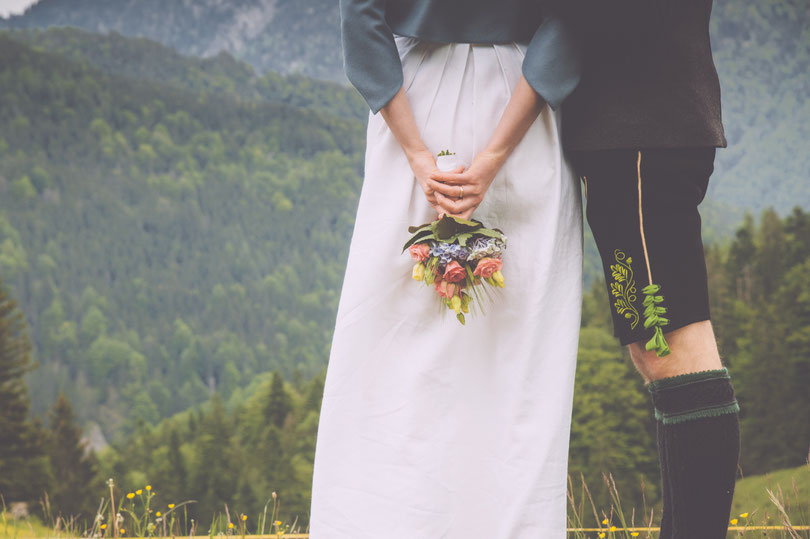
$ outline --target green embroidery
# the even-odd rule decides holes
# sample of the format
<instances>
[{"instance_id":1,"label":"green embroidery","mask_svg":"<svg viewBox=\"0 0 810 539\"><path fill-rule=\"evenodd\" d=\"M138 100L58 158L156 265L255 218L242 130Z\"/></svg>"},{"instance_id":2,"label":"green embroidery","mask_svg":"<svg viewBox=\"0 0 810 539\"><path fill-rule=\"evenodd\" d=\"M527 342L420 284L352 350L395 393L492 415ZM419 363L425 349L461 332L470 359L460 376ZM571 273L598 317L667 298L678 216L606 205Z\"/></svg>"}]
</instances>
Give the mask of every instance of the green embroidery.
<instances>
[{"instance_id":1,"label":"green embroidery","mask_svg":"<svg viewBox=\"0 0 810 539\"><path fill-rule=\"evenodd\" d=\"M634 305L637 299L637 290L633 271L631 267L632 261L632 257L627 257L621 250L617 249L614 252L616 264L610 266L612 276L615 282L610 284L611 293L615 297L614 306L618 314L631 321L631 330L635 328L639 321L639 314Z\"/></svg>"}]
</instances>

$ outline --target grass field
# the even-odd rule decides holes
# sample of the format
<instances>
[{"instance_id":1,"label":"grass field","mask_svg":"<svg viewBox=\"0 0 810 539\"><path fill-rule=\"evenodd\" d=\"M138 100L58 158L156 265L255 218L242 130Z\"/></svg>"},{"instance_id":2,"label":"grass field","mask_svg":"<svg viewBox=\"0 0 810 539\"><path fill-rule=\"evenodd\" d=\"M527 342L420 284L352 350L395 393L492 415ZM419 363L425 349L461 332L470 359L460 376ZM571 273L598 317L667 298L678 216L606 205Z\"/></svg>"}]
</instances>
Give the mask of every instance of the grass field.
<instances>
[{"instance_id":1,"label":"grass field","mask_svg":"<svg viewBox=\"0 0 810 539\"><path fill-rule=\"evenodd\" d=\"M785 469L758 476L747 477L737 482L732 510L731 527L727 539L738 538L771 538L810 539L810 463L796 468ZM0 514L0 539L19 539L36 538L71 539L82 535L57 531L53 526L44 526L35 516L16 520L6 511ZM635 537L656 539L658 533L644 529L626 530L606 526L601 530L591 529L568 532L571 538L631 539ZM262 537L294 539L306 539L308 534L266 534ZM259 537L254 535L242 535L236 527L219 533L235 537ZM786 518L795 530L789 530L785 525ZM380 533L379 538L385 539L385 533ZM777 504L781 505L784 511L780 510ZM211 537L207 534L198 537Z\"/></svg>"}]
</instances>

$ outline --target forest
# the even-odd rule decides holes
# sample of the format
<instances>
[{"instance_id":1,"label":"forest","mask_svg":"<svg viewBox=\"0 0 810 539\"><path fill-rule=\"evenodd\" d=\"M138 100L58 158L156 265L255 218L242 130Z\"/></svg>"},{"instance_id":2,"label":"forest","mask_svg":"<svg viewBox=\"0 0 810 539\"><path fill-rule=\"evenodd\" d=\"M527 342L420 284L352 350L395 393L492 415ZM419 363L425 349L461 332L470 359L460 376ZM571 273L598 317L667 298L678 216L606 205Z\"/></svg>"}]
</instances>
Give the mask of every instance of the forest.
<instances>
[{"instance_id":1,"label":"forest","mask_svg":"<svg viewBox=\"0 0 810 539\"><path fill-rule=\"evenodd\" d=\"M153 424L138 419L132 432L107 449L86 455L78 424L68 401L61 396L47 413L48 426L21 413L16 417L29 448L26 466L17 466L23 477L5 477L0 491L34 499L43 491L51 492L51 504L69 514L92 515L106 477L114 477L125 492L149 484L157 493L155 502L166 505L194 499L188 510L191 517L203 521L222 511L223 503L251 516L260 513L274 491L283 502L280 513L285 522L306 523L324 372L307 380L298 375L285 380L276 370L257 376L248 393L234 392L226 399L217 391L206 402ZM745 476L806 463L810 430L810 411L806 390L810 372L810 213L797 208L784 219L768 210L756 221L749 217L738 229L733 241L707 249L714 326L725 362L732 374L741 409L742 450L741 469ZM641 379L611 333L608 299L603 284L597 281L585 296L580 340L568 471L574 478L583 475L600 507L610 504L609 492L600 479L603 472L612 474L628 508L659 503L654 420ZM0 344L12 334L21 335L22 316L8 298L0 303ZM14 457L4 444L0 454L0 465L9 466ZM0 373L9 372L13 354L1 354ZM74 477L58 477L65 470L74 470ZM24 387L18 399L27 407ZM18 375L17 388L25 385Z\"/></svg>"},{"instance_id":2,"label":"forest","mask_svg":"<svg viewBox=\"0 0 810 539\"><path fill-rule=\"evenodd\" d=\"M0 86L5 94L0 105L0 123L11 127L0 134L0 270L28 314L40 367L31 378L32 392L45 395L65 390L82 421L95 420L107 437L133 429L137 419L153 422L206 400L215 389L226 397L248 385L255 374L276 369L291 377L296 368L309 377L323 368L359 188L364 127L359 120L316 112L286 104L231 99L208 93L192 93L170 85L125 79L0 37ZM339 92L324 93L340 101Z\"/></svg>"}]
</instances>

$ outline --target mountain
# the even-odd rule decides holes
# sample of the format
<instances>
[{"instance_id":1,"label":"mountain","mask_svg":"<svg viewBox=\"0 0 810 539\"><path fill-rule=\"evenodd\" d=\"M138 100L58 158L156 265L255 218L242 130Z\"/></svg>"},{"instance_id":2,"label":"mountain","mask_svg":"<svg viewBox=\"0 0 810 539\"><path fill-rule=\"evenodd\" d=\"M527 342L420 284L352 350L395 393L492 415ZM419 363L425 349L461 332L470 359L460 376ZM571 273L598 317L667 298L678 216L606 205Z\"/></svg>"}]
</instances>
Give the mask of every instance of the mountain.
<instances>
[{"instance_id":1,"label":"mountain","mask_svg":"<svg viewBox=\"0 0 810 539\"><path fill-rule=\"evenodd\" d=\"M715 2L712 23L714 58L721 80L724 123L729 146L718 152L715 175L710 183L708 197L711 202L734 208L751 210L757 213L770 206L783 213L795 206L810 208L810 188L808 184L810 165L810 154L807 150L807 142L810 138L810 76L810 4L804 0L737 0L733 2Z\"/></svg>"},{"instance_id":2,"label":"mountain","mask_svg":"<svg viewBox=\"0 0 810 539\"><path fill-rule=\"evenodd\" d=\"M335 81L344 81L340 49L338 0L74 0L68 3L57 0L41 0L27 9L23 14L0 20L0 28L44 28L52 26L71 26L99 33L116 32L127 36L144 37L163 43L185 54L206 57L214 56L223 51L248 62L261 72L273 71L304 74L312 77Z\"/></svg>"},{"instance_id":3,"label":"mountain","mask_svg":"<svg viewBox=\"0 0 810 539\"><path fill-rule=\"evenodd\" d=\"M805 145L810 136L810 102L805 98L810 92L810 64L810 8L805 0L738 0L734 2L715 2L712 24L714 54L723 89L723 111L729 147L719 152L704 211L708 239L728 237L746 210L758 212L770 205L783 213L795 206L810 207L810 189L806 188L810 157ZM261 73L272 70L284 73L297 72L334 81L343 81L337 0L166 0L79 0L66 4L57 0L40 0L23 14L0 20L0 28L42 28L52 26L74 26L94 32L116 32L129 36L143 36L164 43L187 55L212 56L224 51L251 64Z\"/></svg>"},{"instance_id":4,"label":"mountain","mask_svg":"<svg viewBox=\"0 0 810 539\"><path fill-rule=\"evenodd\" d=\"M34 49L64 56L75 62L89 65L105 73L172 86L194 93L203 93L247 101L260 101L289 104L298 107L319 110L329 114L366 120L369 108L355 90L339 83L314 79L299 74L259 73L250 65L222 51L211 57L205 58L184 55L167 46L145 38L130 38L113 31L106 34L94 33L71 27L55 27L44 30L35 28L6 30L9 37Z\"/></svg>"}]
</instances>

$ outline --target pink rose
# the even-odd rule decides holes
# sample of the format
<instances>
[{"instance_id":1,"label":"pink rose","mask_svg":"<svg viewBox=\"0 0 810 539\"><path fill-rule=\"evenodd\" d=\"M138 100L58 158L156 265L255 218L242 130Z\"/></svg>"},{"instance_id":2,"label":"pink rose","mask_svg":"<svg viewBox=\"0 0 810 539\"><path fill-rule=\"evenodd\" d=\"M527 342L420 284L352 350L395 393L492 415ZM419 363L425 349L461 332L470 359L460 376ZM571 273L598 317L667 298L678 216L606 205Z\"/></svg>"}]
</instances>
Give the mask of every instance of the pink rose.
<instances>
[{"instance_id":1,"label":"pink rose","mask_svg":"<svg viewBox=\"0 0 810 539\"><path fill-rule=\"evenodd\" d=\"M436 291L439 296L444 298L446 296L446 292L447 282L442 280L438 275L434 282L434 286Z\"/></svg>"},{"instance_id":2,"label":"pink rose","mask_svg":"<svg viewBox=\"0 0 810 539\"><path fill-rule=\"evenodd\" d=\"M426 243L420 243L409 246L409 251L412 257L416 261L421 262L425 262L429 258L430 248Z\"/></svg>"},{"instance_id":3,"label":"pink rose","mask_svg":"<svg viewBox=\"0 0 810 539\"><path fill-rule=\"evenodd\" d=\"M492 277L493 273L502 269L503 263L500 258L487 258L489 257L480 259L473 273L475 275L486 279Z\"/></svg>"},{"instance_id":4,"label":"pink rose","mask_svg":"<svg viewBox=\"0 0 810 539\"><path fill-rule=\"evenodd\" d=\"M443 277L446 280L452 282L458 282L464 280L466 277L466 270L457 260L453 260L447 264Z\"/></svg>"},{"instance_id":5,"label":"pink rose","mask_svg":"<svg viewBox=\"0 0 810 539\"><path fill-rule=\"evenodd\" d=\"M445 280L435 282L434 284L436 291L440 297L445 298L450 298L456 295L460 295L461 288L459 285L449 282Z\"/></svg>"}]
</instances>

